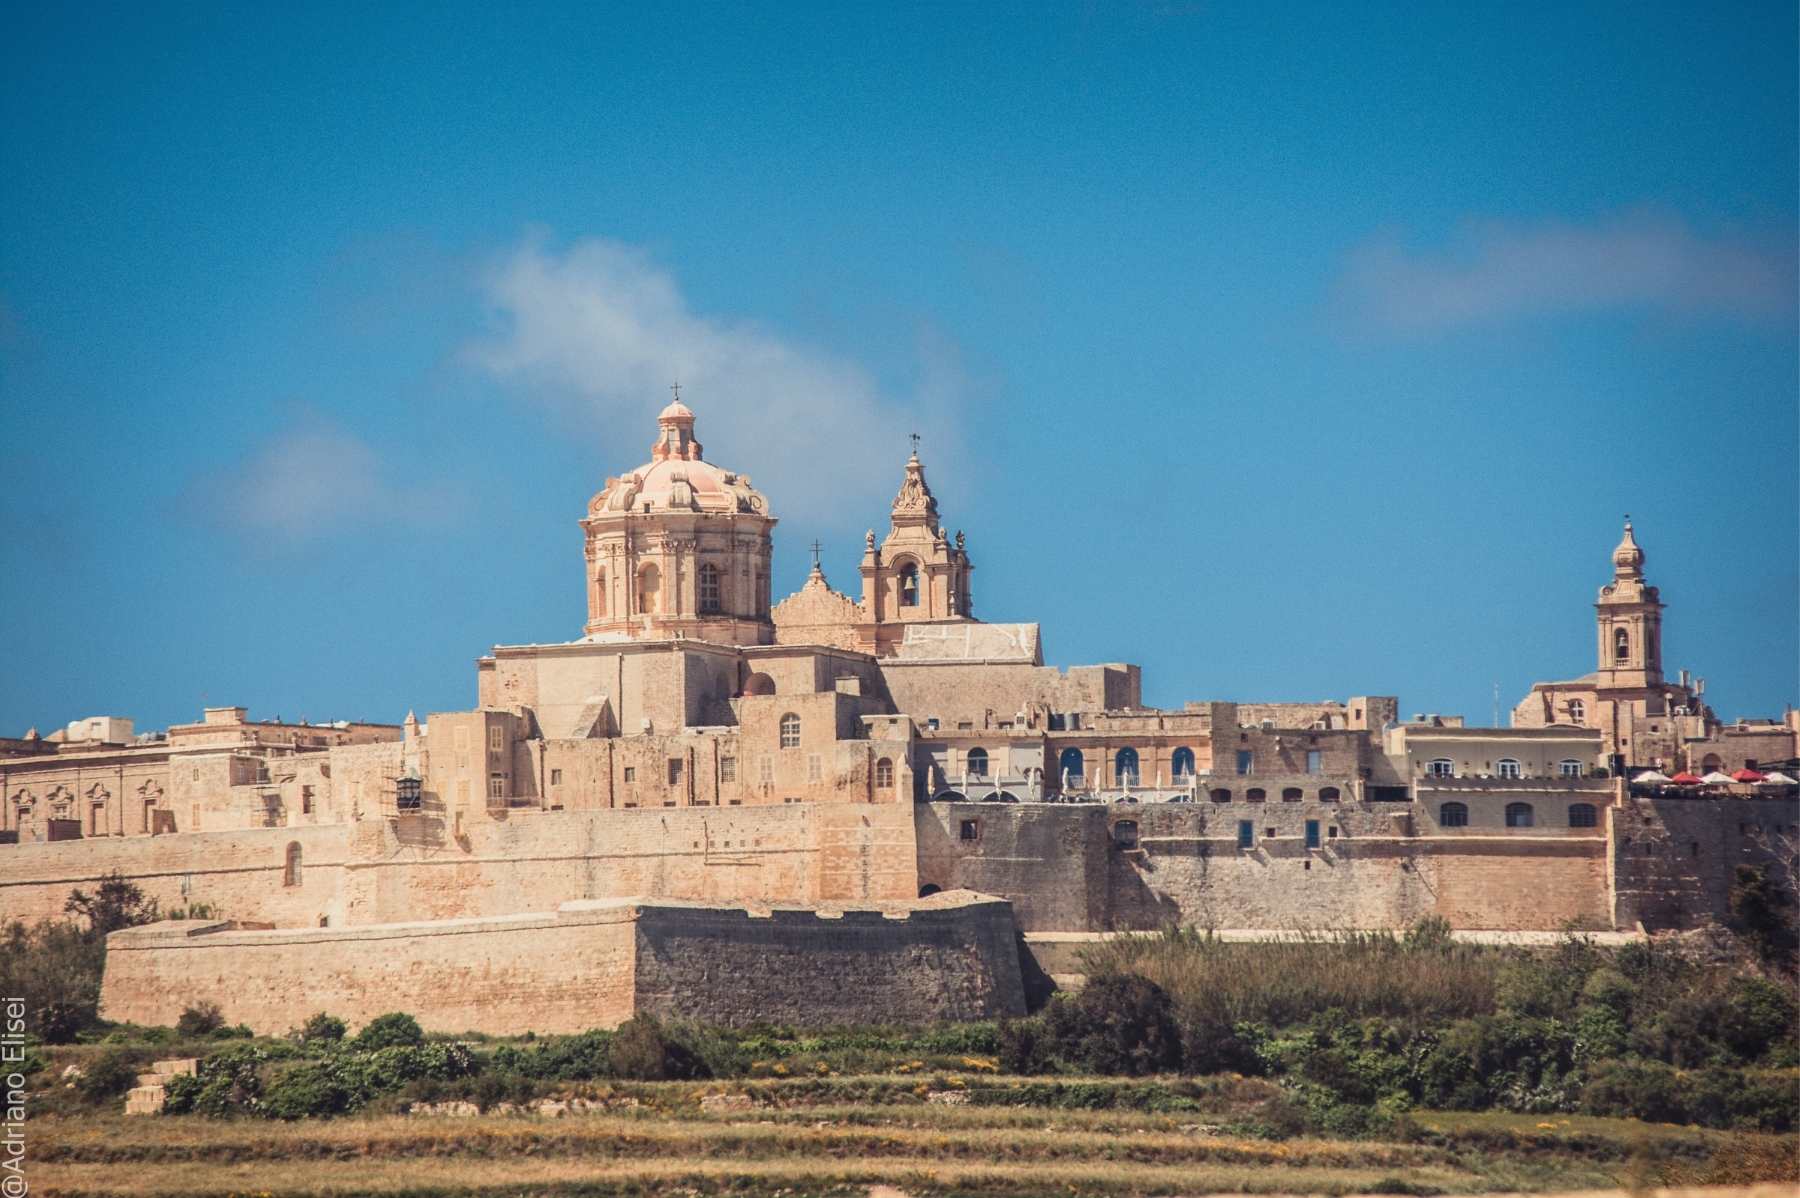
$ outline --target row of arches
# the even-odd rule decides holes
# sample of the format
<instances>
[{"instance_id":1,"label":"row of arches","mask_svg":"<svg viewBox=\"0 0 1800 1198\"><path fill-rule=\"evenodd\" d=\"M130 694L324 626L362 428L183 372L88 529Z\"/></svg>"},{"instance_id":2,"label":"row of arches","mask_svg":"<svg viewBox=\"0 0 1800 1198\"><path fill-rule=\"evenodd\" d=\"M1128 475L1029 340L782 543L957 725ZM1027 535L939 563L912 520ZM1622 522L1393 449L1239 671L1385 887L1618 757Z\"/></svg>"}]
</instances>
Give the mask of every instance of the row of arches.
<instances>
[{"instance_id":1,"label":"row of arches","mask_svg":"<svg viewBox=\"0 0 1800 1198\"><path fill-rule=\"evenodd\" d=\"M1316 793L1316 801L1330 803L1340 802L1342 798L1341 789L1335 786L1323 786ZM1299 787L1282 788L1280 802L1305 802L1305 792ZM1208 797L1214 803L1228 803L1234 800L1234 792L1228 788L1215 788L1210 791ZM1259 787L1250 787L1243 794L1243 800L1249 802L1268 802L1268 791Z\"/></svg>"},{"instance_id":2,"label":"row of arches","mask_svg":"<svg viewBox=\"0 0 1800 1198\"><path fill-rule=\"evenodd\" d=\"M697 604L700 615L719 614L723 612L723 572L713 563L702 563L697 570ZM635 614L662 614L663 593L660 568L654 563L646 563L637 571ZM602 568L594 579L594 616L601 617L608 615L609 591L606 571Z\"/></svg>"},{"instance_id":3,"label":"row of arches","mask_svg":"<svg viewBox=\"0 0 1800 1198\"><path fill-rule=\"evenodd\" d=\"M1505 826L1509 828L1527 828L1536 826L1536 813L1532 803L1514 802L1507 805L1504 812ZM1469 823L1469 807L1462 802L1446 801L1438 807L1438 822L1441 827L1467 827ZM1594 804L1574 803L1567 808L1567 826L1574 828L1592 828L1598 826L1598 811Z\"/></svg>"},{"instance_id":4,"label":"row of arches","mask_svg":"<svg viewBox=\"0 0 1800 1198\"><path fill-rule=\"evenodd\" d=\"M1112 762L1115 777L1120 784L1138 785L1140 777L1140 757L1136 748L1122 747L1114 753ZM1058 762L1059 775L1066 778L1085 777L1085 753L1079 748L1071 746L1062 750ZM1171 773L1176 780L1193 776L1196 772L1196 754L1190 747L1183 746L1175 749L1171 755Z\"/></svg>"}]
</instances>

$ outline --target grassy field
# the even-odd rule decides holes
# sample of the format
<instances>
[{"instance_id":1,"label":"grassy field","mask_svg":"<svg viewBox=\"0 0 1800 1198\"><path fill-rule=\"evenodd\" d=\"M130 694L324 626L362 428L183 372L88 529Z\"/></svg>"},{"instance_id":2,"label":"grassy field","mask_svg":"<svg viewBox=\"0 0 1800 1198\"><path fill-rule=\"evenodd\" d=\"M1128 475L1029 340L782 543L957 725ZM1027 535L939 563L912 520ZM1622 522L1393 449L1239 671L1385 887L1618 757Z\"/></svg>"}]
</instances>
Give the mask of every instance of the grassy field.
<instances>
[{"instance_id":1,"label":"grassy field","mask_svg":"<svg viewBox=\"0 0 1800 1198\"><path fill-rule=\"evenodd\" d=\"M559 1118L498 1114L469 1117L378 1115L287 1123L192 1118L44 1117L29 1124L30 1179L34 1193L73 1195L584 1195L729 1194L749 1197L866 1194L872 1186L891 1186L908 1195L1304 1193L1471 1193L1589 1189L1780 1174L1783 1146L1776 1138L1594 1118L1420 1112L1405 1142L1247 1139L1220 1130L1243 1115L1244 1095L1223 1091L1219 1109L1162 1114L1003 1105L935 1105L891 1084L911 1078L871 1078L859 1089L884 1100L822 1106L806 1083L656 1083L586 1089L603 1110ZM726 1094L737 1096L741 1109L715 1109Z\"/></svg>"}]
</instances>

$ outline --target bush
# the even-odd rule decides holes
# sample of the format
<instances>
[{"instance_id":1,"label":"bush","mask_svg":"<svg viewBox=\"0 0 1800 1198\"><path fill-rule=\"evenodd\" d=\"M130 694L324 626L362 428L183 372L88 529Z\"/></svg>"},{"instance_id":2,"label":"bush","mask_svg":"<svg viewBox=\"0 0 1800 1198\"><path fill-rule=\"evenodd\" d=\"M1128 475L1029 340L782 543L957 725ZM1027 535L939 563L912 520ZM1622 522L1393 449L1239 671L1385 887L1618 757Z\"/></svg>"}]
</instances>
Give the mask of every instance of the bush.
<instances>
[{"instance_id":1,"label":"bush","mask_svg":"<svg viewBox=\"0 0 1800 1198\"><path fill-rule=\"evenodd\" d=\"M30 1031L49 1044L71 1043L83 1031L96 1024L105 949L104 941L71 922L42 921L30 926L14 920L0 935L0 993L23 1001L31 1017Z\"/></svg>"},{"instance_id":2,"label":"bush","mask_svg":"<svg viewBox=\"0 0 1800 1198\"><path fill-rule=\"evenodd\" d=\"M206 1084L198 1075L178 1074L165 1080L165 1104L162 1112L171 1115L195 1112L196 1103Z\"/></svg>"},{"instance_id":3,"label":"bush","mask_svg":"<svg viewBox=\"0 0 1800 1198\"><path fill-rule=\"evenodd\" d=\"M358 1033L353 1042L357 1049L371 1051L394 1046L416 1046L424 1043L424 1036L419 1024L411 1015L399 1012L394 1012L378 1016L372 1020Z\"/></svg>"},{"instance_id":4,"label":"bush","mask_svg":"<svg viewBox=\"0 0 1800 1198\"><path fill-rule=\"evenodd\" d=\"M614 1033L608 1048L609 1072L615 1077L634 1080L684 1080L706 1076L703 1062L689 1047L669 1034L653 1016L640 1014L622 1024Z\"/></svg>"},{"instance_id":5,"label":"bush","mask_svg":"<svg viewBox=\"0 0 1800 1198\"><path fill-rule=\"evenodd\" d=\"M100 1101L118 1097L136 1085L140 1060L139 1055L127 1049L115 1048L107 1051L86 1066L76 1084L79 1092L90 1101Z\"/></svg>"},{"instance_id":6,"label":"bush","mask_svg":"<svg viewBox=\"0 0 1800 1198\"><path fill-rule=\"evenodd\" d=\"M345 1022L324 1012L320 1012L309 1018L300 1030L300 1039L307 1043L337 1043L344 1039L347 1029Z\"/></svg>"},{"instance_id":7,"label":"bush","mask_svg":"<svg viewBox=\"0 0 1800 1198\"><path fill-rule=\"evenodd\" d=\"M328 1117L348 1112L359 1105L359 1096L336 1075L329 1065L311 1063L298 1066L281 1075L262 1095L261 1112L269 1118L291 1120L310 1117Z\"/></svg>"},{"instance_id":8,"label":"bush","mask_svg":"<svg viewBox=\"0 0 1800 1198\"><path fill-rule=\"evenodd\" d=\"M1741 976L1731 981L1717 1027L1719 1038L1741 1061L1750 1062L1769 1054L1785 1041L1790 1043L1796 1038L1796 1026L1800 1019L1793 990L1759 977Z\"/></svg>"},{"instance_id":9,"label":"bush","mask_svg":"<svg viewBox=\"0 0 1800 1198\"><path fill-rule=\"evenodd\" d=\"M1160 986L1138 974L1110 974L1093 978L1076 996L1060 996L1045 1009L1045 1029L1058 1057L1096 1073L1138 1076L1176 1068L1182 1059L1182 1041L1170 998Z\"/></svg>"},{"instance_id":10,"label":"bush","mask_svg":"<svg viewBox=\"0 0 1800 1198\"><path fill-rule=\"evenodd\" d=\"M1580 1099L1584 1113L1611 1116L1627 1116L1654 1122L1683 1122L1684 1108L1675 1071L1662 1063L1642 1061L1610 1061L1599 1063L1590 1069L1587 1082Z\"/></svg>"},{"instance_id":11,"label":"bush","mask_svg":"<svg viewBox=\"0 0 1800 1198\"><path fill-rule=\"evenodd\" d=\"M175 1026L176 1033L183 1038L198 1038L211 1036L225 1026L222 1012L218 1003L204 1001L184 1009Z\"/></svg>"}]
</instances>

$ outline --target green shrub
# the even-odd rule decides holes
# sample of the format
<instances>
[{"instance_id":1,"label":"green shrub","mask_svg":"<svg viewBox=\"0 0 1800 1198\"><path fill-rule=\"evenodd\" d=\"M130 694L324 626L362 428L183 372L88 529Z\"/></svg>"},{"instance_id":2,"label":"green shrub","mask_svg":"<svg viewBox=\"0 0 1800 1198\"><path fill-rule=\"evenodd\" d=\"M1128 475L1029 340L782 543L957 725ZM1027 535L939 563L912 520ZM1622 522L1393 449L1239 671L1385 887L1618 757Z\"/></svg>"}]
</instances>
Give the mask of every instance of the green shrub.
<instances>
[{"instance_id":1,"label":"green shrub","mask_svg":"<svg viewBox=\"0 0 1800 1198\"><path fill-rule=\"evenodd\" d=\"M76 1084L78 1091L91 1101L99 1101L118 1097L135 1086L141 1060L140 1055L127 1049L113 1047L86 1065Z\"/></svg>"},{"instance_id":2,"label":"green shrub","mask_svg":"<svg viewBox=\"0 0 1800 1198\"><path fill-rule=\"evenodd\" d=\"M225 1026L222 1012L218 1003L203 1001L186 1008L179 1017L175 1026L176 1033L183 1038L198 1038L211 1036Z\"/></svg>"},{"instance_id":3,"label":"green shrub","mask_svg":"<svg viewBox=\"0 0 1800 1198\"><path fill-rule=\"evenodd\" d=\"M207 1084L199 1075L178 1074L167 1079L164 1084L165 1092L165 1102L163 1113L173 1115L194 1112L198 1098Z\"/></svg>"},{"instance_id":4,"label":"green shrub","mask_svg":"<svg viewBox=\"0 0 1800 1198\"><path fill-rule=\"evenodd\" d=\"M352 1042L357 1049L368 1051L400 1045L405 1046L415 1046L424 1043L423 1032L415 1018L406 1013L394 1012L374 1017L358 1034Z\"/></svg>"},{"instance_id":5,"label":"green shrub","mask_svg":"<svg viewBox=\"0 0 1800 1198\"><path fill-rule=\"evenodd\" d=\"M344 1039L347 1029L344 1021L321 1011L309 1018L300 1030L300 1039L307 1043L333 1043L340 1042Z\"/></svg>"},{"instance_id":6,"label":"green shrub","mask_svg":"<svg viewBox=\"0 0 1800 1198\"><path fill-rule=\"evenodd\" d=\"M1097 1074L1143 1075L1176 1068L1181 1063L1182 1041L1170 998L1162 988L1139 974L1110 974L1092 978L1076 996L1057 996L1044 1011L1045 1029L1057 1056Z\"/></svg>"},{"instance_id":7,"label":"green shrub","mask_svg":"<svg viewBox=\"0 0 1800 1198\"><path fill-rule=\"evenodd\" d=\"M668 1033L652 1015L640 1014L622 1024L614 1033L608 1049L609 1070L613 1077L635 1080L674 1080L700 1078L706 1075L704 1063L687 1045Z\"/></svg>"},{"instance_id":8,"label":"green shrub","mask_svg":"<svg viewBox=\"0 0 1800 1198\"><path fill-rule=\"evenodd\" d=\"M1003 1021L999 1026L998 1058L1001 1068L1009 1074L1028 1075L1050 1072L1055 1068L1055 1042L1045 1026L1045 1019L1041 1015Z\"/></svg>"},{"instance_id":9,"label":"green shrub","mask_svg":"<svg viewBox=\"0 0 1800 1198\"><path fill-rule=\"evenodd\" d=\"M1784 1041L1793 1042L1800 1016L1792 989L1759 977L1741 976L1732 980L1720 1013L1717 1029L1721 1041L1742 1061L1751 1062L1767 1055Z\"/></svg>"},{"instance_id":10,"label":"green shrub","mask_svg":"<svg viewBox=\"0 0 1800 1198\"><path fill-rule=\"evenodd\" d=\"M73 1043L80 1033L96 1024L105 952L104 939L89 933L75 923L42 921L32 926L14 920L0 934L0 994L22 1000L28 1013L30 1031L47 1044Z\"/></svg>"},{"instance_id":11,"label":"green shrub","mask_svg":"<svg viewBox=\"0 0 1800 1198\"><path fill-rule=\"evenodd\" d=\"M359 1105L359 1095L342 1081L328 1064L307 1063L291 1069L279 1076L263 1093L260 1107L261 1113L270 1118L289 1120L311 1117L328 1117L348 1112Z\"/></svg>"},{"instance_id":12,"label":"green shrub","mask_svg":"<svg viewBox=\"0 0 1800 1198\"><path fill-rule=\"evenodd\" d=\"M1656 1061L1602 1061L1591 1068L1581 1096L1581 1105L1584 1113L1611 1116L1626 1116L1654 1122L1682 1122L1685 1111L1675 1070Z\"/></svg>"}]
</instances>

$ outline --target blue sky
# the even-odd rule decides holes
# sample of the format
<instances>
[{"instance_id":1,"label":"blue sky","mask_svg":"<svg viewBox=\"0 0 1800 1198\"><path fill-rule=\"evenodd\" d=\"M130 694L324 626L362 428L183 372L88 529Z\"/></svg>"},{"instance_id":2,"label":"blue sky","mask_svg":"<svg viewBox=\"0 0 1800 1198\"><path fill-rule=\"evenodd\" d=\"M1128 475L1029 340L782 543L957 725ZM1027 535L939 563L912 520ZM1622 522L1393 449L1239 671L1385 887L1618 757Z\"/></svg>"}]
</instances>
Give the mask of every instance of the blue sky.
<instances>
[{"instance_id":1,"label":"blue sky","mask_svg":"<svg viewBox=\"0 0 1800 1198\"><path fill-rule=\"evenodd\" d=\"M1796 473L1796 31L1793 5L1287 5L1171 3L1138 5L103 7L6 4L0 21L0 734L106 711L156 727L232 701L262 716L390 719L474 703L473 659L492 644L571 639L583 621L579 514L606 477L644 461L668 380L681 378L711 459L751 474L778 514L776 592L798 588L815 536L834 584L853 588L863 530L882 523L915 428L947 521L969 532L978 615L1041 622L1053 662L1139 661L1150 702L1400 694L1403 709L1489 714L1538 680L1592 668L1591 604L1628 511L1667 603L1666 664L1700 672L1721 715L1774 714L1800 698L1800 480Z\"/></svg>"}]
</instances>

